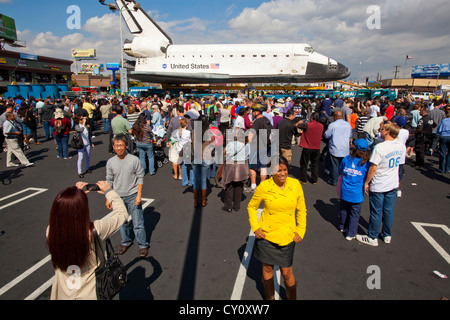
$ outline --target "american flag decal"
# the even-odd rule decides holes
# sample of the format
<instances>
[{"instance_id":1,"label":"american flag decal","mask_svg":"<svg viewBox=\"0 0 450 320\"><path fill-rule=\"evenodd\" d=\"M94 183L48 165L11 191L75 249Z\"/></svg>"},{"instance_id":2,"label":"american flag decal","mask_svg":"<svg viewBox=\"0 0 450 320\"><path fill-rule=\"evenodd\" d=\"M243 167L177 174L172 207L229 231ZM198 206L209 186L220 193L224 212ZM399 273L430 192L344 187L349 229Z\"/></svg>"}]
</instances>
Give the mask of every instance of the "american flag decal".
<instances>
[{"instance_id":1,"label":"american flag decal","mask_svg":"<svg viewBox=\"0 0 450 320\"><path fill-rule=\"evenodd\" d=\"M220 64L216 63L212 63L211 65L210 63L210 69L220 69Z\"/></svg>"}]
</instances>

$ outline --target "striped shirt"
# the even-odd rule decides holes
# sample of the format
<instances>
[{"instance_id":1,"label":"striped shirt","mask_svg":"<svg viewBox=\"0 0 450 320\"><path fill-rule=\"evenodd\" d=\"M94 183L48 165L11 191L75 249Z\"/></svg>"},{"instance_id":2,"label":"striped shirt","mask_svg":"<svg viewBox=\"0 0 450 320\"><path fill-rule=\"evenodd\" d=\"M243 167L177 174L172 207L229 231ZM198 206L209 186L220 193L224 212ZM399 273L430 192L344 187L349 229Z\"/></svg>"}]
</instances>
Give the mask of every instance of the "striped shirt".
<instances>
[{"instance_id":1,"label":"striped shirt","mask_svg":"<svg viewBox=\"0 0 450 320\"><path fill-rule=\"evenodd\" d=\"M363 131L363 129L368 120L368 117L366 116L360 116L357 120L356 122L357 126L357 131L358 133L362 133Z\"/></svg>"},{"instance_id":2,"label":"striped shirt","mask_svg":"<svg viewBox=\"0 0 450 320\"><path fill-rule=\"evenodd\" d=\"M131 128L133 125L136 121L140 114L139 112L135 112L131 114L127 114L127 120L129 121Z\"/></svg>"}]
</instances>

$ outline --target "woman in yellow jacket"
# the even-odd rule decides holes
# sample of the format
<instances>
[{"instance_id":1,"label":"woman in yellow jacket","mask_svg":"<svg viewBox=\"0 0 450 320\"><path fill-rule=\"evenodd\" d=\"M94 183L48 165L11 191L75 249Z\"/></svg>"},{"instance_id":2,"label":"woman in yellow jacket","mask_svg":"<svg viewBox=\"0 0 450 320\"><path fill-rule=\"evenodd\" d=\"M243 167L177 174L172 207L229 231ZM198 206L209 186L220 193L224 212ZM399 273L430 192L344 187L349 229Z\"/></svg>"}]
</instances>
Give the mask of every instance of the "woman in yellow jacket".
<instances>
[{"instance_id":1,"label":"woman in yellow jacket","mask_svg":"<svg viewBox=\"0 0 450 320\"><path fill-rule=\"evenodd\" d=\"M274 265L278 265L285 282L287 296L288 300L295 300L297 284L292 270L292 266L295 244L303 240L306 229L306 209L303 191L298 179L288 177L288 162L284 157L280 156L277 169L271 178L260 183L248 205L248 211L251 228L256 237L254 255L263 265L263 283L267 300L274 300L274 288L273 269ZM262 200L264 203L264 209L258 221L257 210Z\"/></svg>"}]
</instances>

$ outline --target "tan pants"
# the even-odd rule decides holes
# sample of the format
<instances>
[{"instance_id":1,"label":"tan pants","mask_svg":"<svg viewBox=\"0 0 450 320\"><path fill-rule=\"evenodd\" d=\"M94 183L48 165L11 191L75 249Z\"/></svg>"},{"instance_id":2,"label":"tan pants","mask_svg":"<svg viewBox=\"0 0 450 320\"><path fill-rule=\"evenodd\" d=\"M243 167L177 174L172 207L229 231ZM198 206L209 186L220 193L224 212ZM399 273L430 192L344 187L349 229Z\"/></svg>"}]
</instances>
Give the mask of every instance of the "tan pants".
<instances>
[{"instance_id":1,"label":"tan pants","mask_svg":"<svg viewBox=\"0 0 450 320\"><path fill-rule=\"evenodd\" d=\"M18 140L16 139L5 139L5 140L7 144L7 155L6 159L7 163L6 162L7 167L13 166L14 164L12 161L12 155L14 154L21 163L22 165L26 165L30 163L28 159L27 159L19 145Z\"/></svg>"},{"instance_id":2,"label":"tan pants","mask_svg":"<svg viewBox=\"0 0 450 320\"><path fill-rule=\"evenodd\" d=\"M281 155L289 162L287 163L291 163L292 157L292 149L285 149L281 148Z\"/></svg>"}]
</instances>

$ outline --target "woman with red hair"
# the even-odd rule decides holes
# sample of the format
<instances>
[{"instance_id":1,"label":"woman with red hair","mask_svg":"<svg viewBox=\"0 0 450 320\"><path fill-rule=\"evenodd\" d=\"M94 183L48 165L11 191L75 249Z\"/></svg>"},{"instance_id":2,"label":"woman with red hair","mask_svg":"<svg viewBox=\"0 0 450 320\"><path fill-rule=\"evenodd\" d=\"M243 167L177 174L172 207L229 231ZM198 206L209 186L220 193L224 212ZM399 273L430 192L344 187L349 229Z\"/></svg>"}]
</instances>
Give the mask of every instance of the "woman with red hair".
<instances>
[{"instance_id":1,"label":"woman with red hair","mask_svg":"<svg viewBox=\"0 0 450 320\"><path fill-rule=\"evenodd\" d=\"M49 225L47 229L47 246L52 258L52 263L55 270L55 276L51 293L51 300L97 300L95 270L99 263L96 257L94 237L94 228L101 240L105 240L122 226L128 218L128 212L119 195L110 187L106 181L100 181L96 184L99 188L98 193L104 194L107 200L112 207L113 213L110 217L100 220L90 221L87 191L83 191L87 183L79 182L74 186L66 188L59 193L54 200L50 214Z\"/></svg>"}]
</instances>

